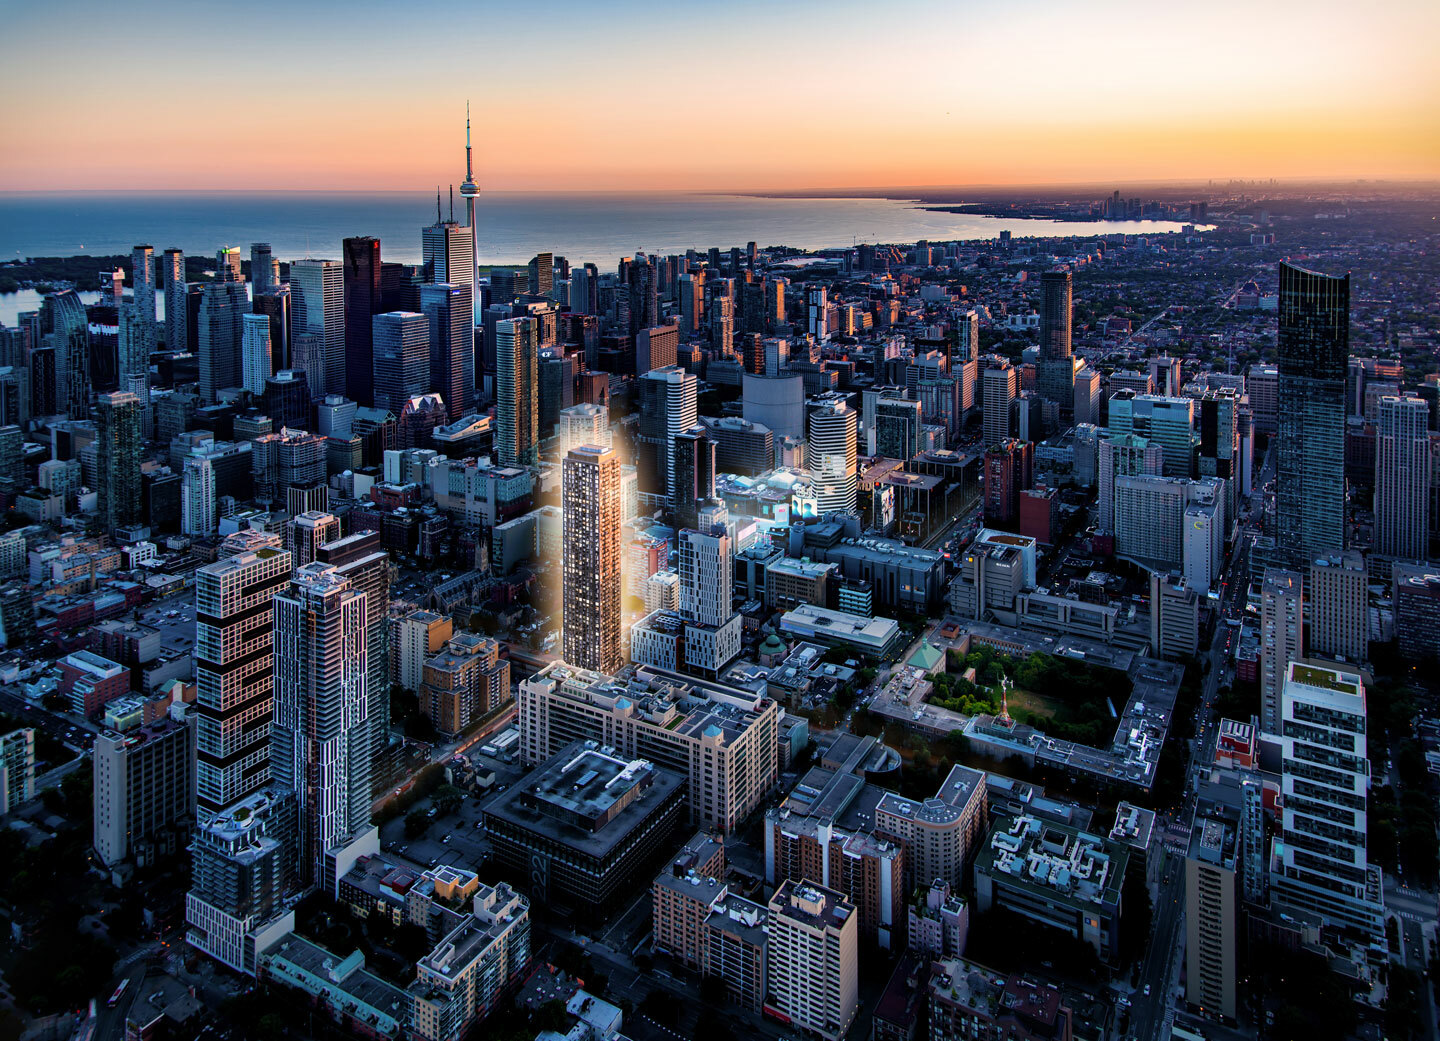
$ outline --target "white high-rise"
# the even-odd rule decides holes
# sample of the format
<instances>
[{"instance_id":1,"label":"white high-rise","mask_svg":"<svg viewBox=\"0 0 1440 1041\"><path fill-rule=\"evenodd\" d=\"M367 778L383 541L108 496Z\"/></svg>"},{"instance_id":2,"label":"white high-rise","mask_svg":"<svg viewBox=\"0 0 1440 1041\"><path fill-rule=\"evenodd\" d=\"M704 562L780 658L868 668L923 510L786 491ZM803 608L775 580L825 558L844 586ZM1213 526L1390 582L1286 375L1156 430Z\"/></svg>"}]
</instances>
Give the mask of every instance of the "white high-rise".
<instances>
[{"instance_id":1,"label":"white high-rise","mask_svg":"<svg viewBox=\"0 0 1440 1041\"><path fill-rule=\"evenodd\" d=\"M368 726L366 600L332 565L314 562L294 570L289 589L274 596L274 721L272 727L272 765L275 781L296 792L299 808L298 871L302 884L322 883L326 853L343 846L370 823L370 731Z\"/></svg>"},{"instance_id":2,"label":"white high-rise","mask_svg":"<svg viewBox=\"0 0 1440 1041\"><path fill-rule=\"evenodd\" d=\"M1019 379L1018 370L1007 360L1001 360L982 371L981 376L983 400L983 436L985 445L998 444L1009 437L1011 402L1018 393Z\"/></svg>"},{"instance_id":3,"label":"white high-rise","mask_svg":"<svg viewBox=\"0 0 1440 1041\"><path fill-rule=\"evenodd\" d=\"M612 438L609 422L608 406L590 403L581 403L561 410L559 416L559 451L562 458L573 448L583 444L589 444L610 447Z\"/></svg>"},{"instance_id":4,"label":"white high-rise","mask_svg":"<svg viewBox=\"0 0 1440 1041\"><path fill-rule=\"evenodd\" d=\"M304 259L291 262L290 273L292 330L295 336L309 334L315 336L324 365L324 393L342 395L346 392L345 327L343 277L343 265L337 260Z\"/></svg>"},{"instance_id":5,"label":"white high-rise","mask_svg":"<svg viewBox=\"0 0 1440 1041\"><path fill-rule=\"evenodd\" d=\"M723 524L706 531L683 529L678 535L680 594L679 612L685 623L685 661L689 670L714 675L738 655L742 644L742 617L733 609L733 546Z\"/></svg>"},{"instance_id":6,"label":"white high-rise","mask_svg":"<svg viewBox=\"0 0 1440 1041\"><path fill-rule=\"evenodd\" d=\"M271 359L270 318L262 314L244 314L242 318L242 342L241 346L242 382L244 389L255 395L263 395L265 391L265 381L272 374Z\"/></svg>"},{"instance_id":7,"label":"white high-rise","mask_svg":"<svg viewBox=\"0 0 1440 1041\"><path fill-rule=\"evenodd\" d=\"M674 439L697 424L698 418L698 378L677 365L673 365L651 370L640 379L640 411L638 440L654 452L658 487L663 483L666 495L674 501Z\"/></svg>"},{"instance_id":8,"label":"white high-rise","mask_svg":"<svg viewBox=\"0 0 1440 1041\"><path fill-rule=\"evenodd\" d=\"M216 532L218 512L215 471L210 459L202 457L186 458L182 474L181 493L181 521L182 533L189 535L212 535Z\"/></svg>"},{"instance_id":9,"label":"white high-rise","mask_svg":"<svg viewBox=\"0 0 1440 1041\"><path fill-rule=\"evenodd\" d=\"M842 397L819 401L809 407L806 455L820 513L856 511L858 498L858 415Z\"/></svg>"},{"instance_id":10,"label":"white high-rise","mask_svg":"<svg viewBox=\"0 0 1440 1041\"><path fill-rule=\"evenodd\" d=\"M1367 863L1367 798L1370 776L1367 754L1365 688L1358 673L1292 662L1285 673L1281 702L1281 771L1283 802L1282 834L1275 842L1271 880L1272 903L1310 924L1354 928L1375 936L1383 934L1384 908L1379 868Z\"/></svg>"},{"instance_id":11,"label":"white high-rise","mask_svg":"<svg viewBox=\"0 0 1440 1041\"><path fill-rule=\"evenodd\" d=\"M1418 397L1385 396L1379 400L1376 445L1374 512L1375 516L1374 546L1376 553L1407 560L1423 560L1427 556L1429 535L1430 480L1429 415L1428 402Z\"/></svg>"},{"instance_id":12,"label":"white high-rise","mask_svg":"<svg viewBox=\"0 0 1440 1041\"><path fill-rule=\"evenodd\" d=\"M773 895L768 906L768 1000L798 1028L815 1033L828 1041L841 1041L852 1024L858 1007L858 911L846 895L809 881L798 882L786 880Z\"/></svg>"}]
</instances>

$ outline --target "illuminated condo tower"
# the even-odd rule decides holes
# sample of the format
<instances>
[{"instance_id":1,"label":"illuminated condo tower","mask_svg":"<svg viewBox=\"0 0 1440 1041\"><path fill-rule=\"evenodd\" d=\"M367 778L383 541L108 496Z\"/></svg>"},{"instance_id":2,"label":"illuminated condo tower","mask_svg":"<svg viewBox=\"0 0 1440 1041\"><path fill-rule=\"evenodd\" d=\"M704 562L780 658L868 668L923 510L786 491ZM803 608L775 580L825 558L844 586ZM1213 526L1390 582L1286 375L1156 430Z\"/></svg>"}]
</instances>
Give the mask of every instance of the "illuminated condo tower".
<instances>
[{"instance_id":1,"label":"illuminated condo tower","mask_svg":"<svg viewBox=\"0 0 1440 1041\"><path fill-rule=\"evenodd\" d=\"M563 638L562 649L564 660L574 666L613 675L623 664L621 640L621 524L620 463L615 451L590 444L571 448L563 463Z\"/></svg>"}]
</instances>

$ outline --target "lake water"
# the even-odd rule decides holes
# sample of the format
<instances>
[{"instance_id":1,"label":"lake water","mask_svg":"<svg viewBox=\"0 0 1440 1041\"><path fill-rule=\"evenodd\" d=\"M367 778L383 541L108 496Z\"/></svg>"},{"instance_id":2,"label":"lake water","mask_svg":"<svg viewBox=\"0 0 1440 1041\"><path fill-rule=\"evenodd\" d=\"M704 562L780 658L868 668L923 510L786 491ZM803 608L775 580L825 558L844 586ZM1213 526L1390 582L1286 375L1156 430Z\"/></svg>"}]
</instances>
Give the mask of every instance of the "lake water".
<instances>
[{"instance_id":1,"label":"lake water","mask_svg":"<svg viewBox=\"0 0 1440 1041\"><path fill-rule=\"evenodd\" d=\"M1180 230L1179 223L1155 221L1062 222L931 212L903 199L781 199L687 192L583 193L488 192L481 196L477 208L480 263L521 264L542 250L612 271L619 258L639 250L662 254L746 245L746 241L811 249L838 247L858 242L909 243L919 240L991 239L1008 229L1015 237L1086 236L1115 233L1154 234ZM384 259L412 263L420 261L420 228L435 220L435 195L426 192L58 193L0 193L0 258L127 253L136 242L208 254L227 244L247 250L251 241L269 241L275 257L286 260L307 256L338 258L342 238L361 235L379 236ZM14 322L14 313L34 306L18 306L13 295L0 295L0 320ZM457 197L455 215L463 221L463 206Z\"/></svg>"}]
</instances>

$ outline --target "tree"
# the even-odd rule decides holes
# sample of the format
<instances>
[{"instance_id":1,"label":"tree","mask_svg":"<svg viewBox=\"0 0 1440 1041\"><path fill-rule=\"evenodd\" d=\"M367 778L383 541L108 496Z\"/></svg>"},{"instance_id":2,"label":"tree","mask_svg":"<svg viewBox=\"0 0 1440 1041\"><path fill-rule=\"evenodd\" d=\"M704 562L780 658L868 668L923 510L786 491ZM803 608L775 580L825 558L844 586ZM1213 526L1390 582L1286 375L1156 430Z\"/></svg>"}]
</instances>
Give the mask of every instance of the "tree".
<instances>
[{"instance_id":1,"label":"tree","mask_svg":"<svg viewBox=\"0 0 1440 1041\"><path fill-rule=\"evenodd\" d=\"M418 808L414 808L405 816L404 831L407 838L412 839L417 838L426 832L430 821L425 810Z\"/></svg>"},{"instance_id":2,"label":"tree","mask_svg":"<svg viewBox=\"0 0 1440 1041\"><path fill-rule=\"evenodd\" d=\"M457 811L465 799L465 791L451 784L446 784L436 789L432 800L437 813L442 816L450 815Z\"/></svg>"}]
</instances>

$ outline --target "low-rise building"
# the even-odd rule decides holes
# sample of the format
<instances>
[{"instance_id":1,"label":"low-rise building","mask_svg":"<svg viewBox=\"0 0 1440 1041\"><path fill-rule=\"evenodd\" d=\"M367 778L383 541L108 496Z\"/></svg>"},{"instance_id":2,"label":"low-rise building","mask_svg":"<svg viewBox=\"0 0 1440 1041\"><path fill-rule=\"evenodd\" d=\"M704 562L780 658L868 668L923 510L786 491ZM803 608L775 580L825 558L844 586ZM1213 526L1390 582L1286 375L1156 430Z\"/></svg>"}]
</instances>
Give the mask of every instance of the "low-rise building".
<instances>
[{"instance_id":1,"label":"low-rise building","mask_svg":"<svg viewBox=\"0 0 1440 1041\"><path fill-rule=\"evenodd\" d=\"M453 736L511 700L509 658L501 658L497 640L466 633L451 638L444 649L426 660L420 692L420 707L442 735Z\"/></svg>"},{"instance_id":2,"label":"low-rise building","mask_svg":"<svg viewBox=\"0 0 1440 1041\"><path fill-rule=\"evenodd\" d=\"M1065 1004L1057 987L1016 974L1009 977L961 957L932 962L929 984L929 1041L1072 1041L1072 1010Z\"/></svg>"},{"instance_id":3,"label":"low-rise building","mask_svg":"<svg viewBox=\"0 0 1440 1041\"><path fill-rule=\"evenodd\" d=\"M1102 837L1030 816L999 816L976 860L974 870L977 907L981 914L994 908L1010 911L1088 943L1101 959L1112 959L1117 952L1123 879L1130 855L1127 848Z\"/></svg>"},{"instance_id":4,"label":"low-rise building","mask_svg":"<svg viewBox=\"0 0 1440 1041\"><path fill-rule=\"evenodd\" d=\"M846 647L879 658L886 658L898 650L903 634L897 622L890 618L862 616L802 603L782 616L780 626L782 633L795 637L811 640L830 646Z\"/></svg>"}]
</instances>

